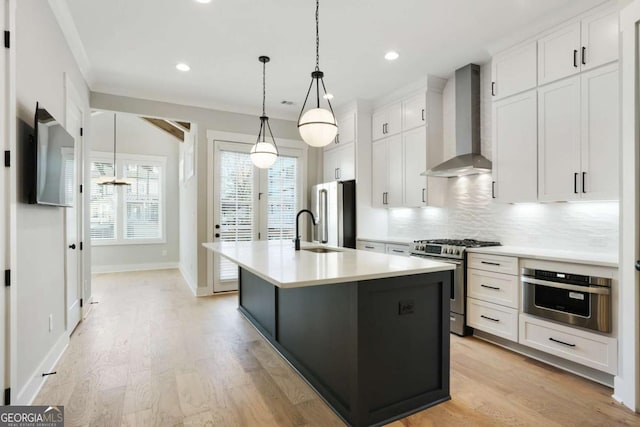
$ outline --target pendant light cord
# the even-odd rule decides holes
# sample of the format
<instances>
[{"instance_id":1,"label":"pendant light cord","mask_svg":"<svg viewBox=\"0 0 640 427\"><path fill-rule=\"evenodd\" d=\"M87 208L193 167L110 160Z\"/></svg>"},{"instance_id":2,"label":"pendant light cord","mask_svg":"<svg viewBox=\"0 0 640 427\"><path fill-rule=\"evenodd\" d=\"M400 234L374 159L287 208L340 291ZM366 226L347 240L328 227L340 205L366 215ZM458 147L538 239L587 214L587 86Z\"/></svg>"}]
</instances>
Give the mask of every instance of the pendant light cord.
<instances>
[{"instance_id":1,"label":"pendant light cord","mask_svg":"<svg viewBox=\"0 0 640 427\"><path fill-rule=\"evenodd\" d=\"M266 76L265 78L266 72L266 62L263 62L263 102L262 104L263 108L262 115L266 117L265 108L266 88Z\"/></svg>"},{"instance_id":2,"label":"pendant light cord","mask_svg":"<svg viewBox=\"0 0 640 427\"><path fill-rule=\"evenodd\" d=\"M114 151L113 170L113 174L115 180L116 174L116 113L114 113Z\"/></svg>"},{"instance_id":3,"label":"pendant light cord","mask_svg":"<svg viewBox=\"0 0 640 427\"><path fill-rule=\"evenodd\" d=\"M316 65L315 70L319 72L319 0L316 0L316 12L315 16L316 22Z\"/></svg>"}]
</instances>

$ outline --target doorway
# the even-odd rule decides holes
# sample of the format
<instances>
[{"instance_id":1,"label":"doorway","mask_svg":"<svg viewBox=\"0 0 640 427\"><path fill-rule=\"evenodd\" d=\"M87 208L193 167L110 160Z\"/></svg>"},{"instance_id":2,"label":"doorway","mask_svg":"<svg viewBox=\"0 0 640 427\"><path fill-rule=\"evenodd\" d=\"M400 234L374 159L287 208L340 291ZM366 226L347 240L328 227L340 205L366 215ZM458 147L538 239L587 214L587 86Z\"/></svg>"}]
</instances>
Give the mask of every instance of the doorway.
<instances>
[{"instance_id":1,"label":"doorway","mask_svg":"<svg viewBox=\"0 0 640 427\"><path fill-rule=\"evenodd\" d=\"M293 240L295 236L295 215L302 205L303 150L288 148L279 148L280 154L276 162L269 169L258 169L252 164L249 153L252 145L239 142L217 141L214 144L214 177L213 220L214 226L213 241L222 242L236 242L256 240ZM238 289L237 279L238 271L235 264L216 254L213 258L213 292L233 291Z\"/></svg>"}]
</instances>

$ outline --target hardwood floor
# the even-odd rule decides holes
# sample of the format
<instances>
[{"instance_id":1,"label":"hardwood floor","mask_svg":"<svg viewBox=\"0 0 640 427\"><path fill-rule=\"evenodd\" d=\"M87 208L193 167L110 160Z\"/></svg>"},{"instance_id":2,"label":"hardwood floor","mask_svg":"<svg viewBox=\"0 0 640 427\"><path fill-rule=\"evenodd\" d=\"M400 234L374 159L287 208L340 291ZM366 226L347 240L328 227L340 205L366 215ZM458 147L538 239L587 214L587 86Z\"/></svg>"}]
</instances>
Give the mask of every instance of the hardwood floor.
<instances>
[{"instance_id":1,"label":"hardwood floor","mask_svg":"<svg viewBox=\"0 0 640 427\"><path fill-rule=\"evenodd\" d=\"M66 426L344 426L342 422L284 360L267 344L238 312L236 294L195 299L177 270L96 275L93 284L95 304L86 320L78 326L57 368L57 374L49 378L33 404L65 404ZM391 424L395 427L442 426L588 426L640 425L640 415L634 414L611 400L610 389L473 338L451 337L451 390L452 400Z\"/></svg>"}]
</instances>

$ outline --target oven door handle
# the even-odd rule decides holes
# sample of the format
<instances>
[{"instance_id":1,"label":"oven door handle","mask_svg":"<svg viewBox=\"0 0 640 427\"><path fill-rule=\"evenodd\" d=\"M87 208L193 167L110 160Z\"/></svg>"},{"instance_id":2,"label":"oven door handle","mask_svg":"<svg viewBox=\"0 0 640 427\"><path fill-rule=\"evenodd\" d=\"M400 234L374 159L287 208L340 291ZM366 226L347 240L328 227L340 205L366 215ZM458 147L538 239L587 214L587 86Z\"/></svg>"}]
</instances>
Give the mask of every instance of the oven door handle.
<instances>
[{"instance_id":1,"label":"oven door handle","mask_svg":"<svg viewBox=\"0 0 640 427\"><path fill-rule=\"evenodd\" d=\"M538 285L562 289L573 291L593 294L610 295L610 288L605 287L589 286L584 286L561 283L548 281L527 277L521 277L522 284Z\"/></svg>"}]
</instances>

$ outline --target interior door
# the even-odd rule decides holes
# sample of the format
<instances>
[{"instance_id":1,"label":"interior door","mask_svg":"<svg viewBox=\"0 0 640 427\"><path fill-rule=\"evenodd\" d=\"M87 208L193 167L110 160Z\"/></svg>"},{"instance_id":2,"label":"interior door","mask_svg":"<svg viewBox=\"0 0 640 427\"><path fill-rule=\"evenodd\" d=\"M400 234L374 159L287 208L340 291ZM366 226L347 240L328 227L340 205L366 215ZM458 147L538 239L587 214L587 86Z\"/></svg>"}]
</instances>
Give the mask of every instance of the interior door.
<instances>
[{"instance_id":1,"label":"interior door","mask_svg":"<svg viewBox=\"0 0 640 427\"><path fill-rule=\"evenodd\" d=\"M81 301L82 297L82 285L80 248L81 234L80 226L81 222L80 217L82 204L80 197L78 179L81 169L82 137L80 133L82 126L82 109L70 98L67 106L66 129L75 139L75 151L63 162L65 169L65 184L64 191L68 192L67 197L72 200L72 207L65 208L66 258L66 296L67 318L67 332L72 333L82 317Z\"/></svg>"},{"instance_id":2,"label":"interior door","mask_svg":"<svg viewBox=\"0 0 640 427\"><path fill-rule=\"evenodd\" d=\"M7 186L9 179L8 173L8 168L2 168L4 169L0 174L0 263L4 269L8 269L9 264L7 254L9 252L8 217L9 208ZM9 97L7 92L9 79L7 73L7 56L3 55L0 59L0 126L1 144L2 150L8 150L9 133L8 130L9 121L8 112L8 103ZM6 314L9 291L5 288L0 294L0 386L4 389L7 384L5 381L5 371L7 371L7 331ZM7 5L5 0L0 3L0 23L7 28L6 23L5 9Z\"/></svg>"}]
</instances>

